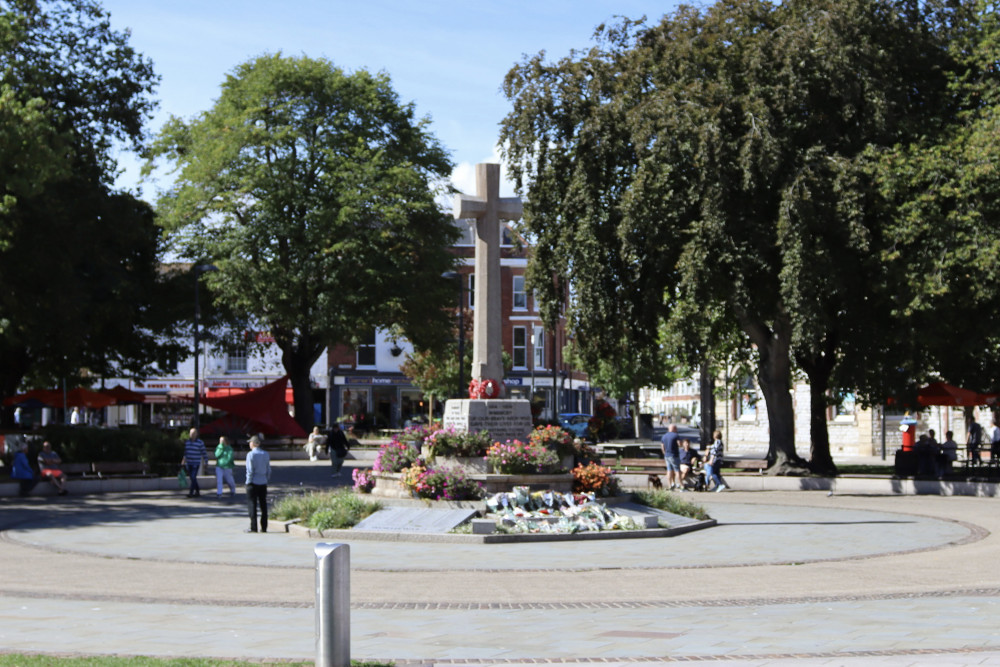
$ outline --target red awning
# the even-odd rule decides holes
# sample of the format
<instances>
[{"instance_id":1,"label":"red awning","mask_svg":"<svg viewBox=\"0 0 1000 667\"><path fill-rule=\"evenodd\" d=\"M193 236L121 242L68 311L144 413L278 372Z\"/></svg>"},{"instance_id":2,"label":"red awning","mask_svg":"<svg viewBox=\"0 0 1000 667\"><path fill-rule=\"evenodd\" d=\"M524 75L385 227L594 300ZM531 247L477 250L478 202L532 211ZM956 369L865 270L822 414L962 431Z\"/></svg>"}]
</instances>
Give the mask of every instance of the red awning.
<instances>
[{"instance_id":1,"label":"red awning","mask_svg":"<svg viewBox=\"0 0 1000 667\"><path fill-rule=\"evenodd\" d=\"M964 389L942 382L934 382L921 389L918 393L918 402L923 406L978 406L987 404L987 397L974 391Z\"/></svg>"},{"instance_id":2,"label":"red awning","mask_svg":"<svg viewBox=\"0 0 1000 667\"><path fill-rule=\"evenodd\" d=\"M81 407L98 409L106 407L115 403L115 398L86 388L76 388L65 392L58 390L46 390L36 389L17 396L10 397L4 400L4 405L13 405L26 402L32 399L53 407Z\"/></svg>"},{"instance_id":3,"label":"red awning","mask_svg":"<svg viewBox=\"0 0 1000 667\"><path fill-rule=\"evenodd\" d=\"M107 395L113 398L116 404L143 403L146 399L145 394L138 392L132 391L121 385L117 385L111 388L101 389L100 393Z\"/></svg>"},{"instance_id":4,"label":"red awning","mask_svg":"<svg viewBox=\"0 0 1000 667\"><path fill-rule=\"evenodd\" d=\"M203 404L253 422L266 435L285 435L297 437L306 437L306 433L302 428L288 413L285 398L288 387L288 377L286 376L263 387L227 397L206 397L202 400Z\"/></svg>"},{"instance_id":5,"label":"red awning","mask_svg":"<svg viewBox=\"0 0 1000 667\"><path fill-rule=\"evenodd\" d=\"M208 387L203 394L205 398L218 398L242 395L254 390L253 388L235 387ZM292 387L287 387L285 391L285 403L289 405L294 405L293 392Z\"/></svg>"}]
</instances>

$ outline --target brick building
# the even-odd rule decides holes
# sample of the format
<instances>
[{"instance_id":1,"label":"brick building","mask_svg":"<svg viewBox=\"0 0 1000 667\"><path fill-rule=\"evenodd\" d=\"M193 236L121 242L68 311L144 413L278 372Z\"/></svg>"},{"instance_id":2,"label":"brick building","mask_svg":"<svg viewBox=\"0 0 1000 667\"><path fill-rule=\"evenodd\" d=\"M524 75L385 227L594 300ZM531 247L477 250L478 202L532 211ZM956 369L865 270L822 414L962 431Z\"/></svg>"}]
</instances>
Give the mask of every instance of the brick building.
<instances>
[{"instance_id":1,"label":"brick building","mask_svg":"<svg viewBox=\"0 0 1000 667\"><path fill-rule=\"evenodd\" d=\"M514 364L504 379L507 396L531 400L541 418L550 419L558 412L590 412L592 393L586 374L566 366L562 353L566 340L562 322L554 332L544 329L535 299L525 286L527 250L513 243L510 229L505 227L501 242L502 346ZM373 329L369 338L357 349L339 345L329 351L330 401L329 412L334 418L363 413L371 416L378 427L398 428L413 416L427 414L428 406L419 390L398 370L412 348L408 341L391 338L387 332ZM455 244L467 322L474 307L474 262L473 229L466 221L458 221L464 236Z\"/></svg>"}]
</instances>

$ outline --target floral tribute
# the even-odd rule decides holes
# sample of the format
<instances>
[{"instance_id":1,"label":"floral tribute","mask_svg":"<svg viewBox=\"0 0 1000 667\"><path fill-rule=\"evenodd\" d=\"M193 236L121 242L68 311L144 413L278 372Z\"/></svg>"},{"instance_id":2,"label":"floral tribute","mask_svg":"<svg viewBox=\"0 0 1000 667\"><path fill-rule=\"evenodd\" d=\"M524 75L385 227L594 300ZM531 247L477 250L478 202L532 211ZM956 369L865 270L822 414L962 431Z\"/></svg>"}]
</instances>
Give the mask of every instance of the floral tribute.
<instances>
[{"instance_id":1,"label":"floral tribute","mask_svg":"<svg viewBox=\"0 0 1000 667\"><path fill-rule=\"evenodd\" d=\"M501 384L497 380L490 378L485 378L481 380L474 379L470 381L469 388L469 397L475 399L489 399L498 398L502 395Z\"/></svg>"},{"instance_id":2,"label":"floral tribute","mask_svg":"<svg viewBox=\"0 0 1000 667\"><path fill-rule=\"evenodd\" d=\"M560 456L567 456L581 454L583 447L582 443L576 441L571 433L556 425L537 426L529 435L529 442L545 447L554 451Z\"/></svg>"},{"instance_id":3,"label":"floral tribute","mask_svg":"<svg viewBox=\"0 0 1000 667\"><path fill-rule=\"evenodd\" d=\"M395 473L400 472L409 467L419 459L419 450L407 443L394 440L381 446L374 463L373 471L383 473Z\"/></svg>"},{"instance_id":4,"label":"floral tribute","mask_svg":"<svg viewBox=\"0 0 1000 667\"><path fill-rule=\"evenodd\" d=\"M480 499L483 494L482 487L479 483L469 479L461 469L451 468L426 468L420 465L414 465L404 471L402 482L417 497L435 500L459 500Z\"/></svg>"},{"instance_id":5,"label":"floral tribute","mask_svg":"<svg viewBox=\"0 0 1000 667\"><path fill-rule=\"evenodd\" d=\"M353 487L356 492L363 493L370 493L375 485L375 478L371 469L366 469L356 468L352 471Z\"/></svg>"},{"instance_id":6,"label":"floral tribute","mask_svg":"<svg viewBox=\"0 0 1000 667\"><path fill-rule=\"evenodd\" d=\"M556 471L560 464L560 458L555 452L537 444L525 443L518 440L502 443L498 442L493 444L486 453L486 460L492 470L500 474L547 473Z\"/></svg>"},{"instance_id":7,"label":"floral tribute","mask_svg":"<svg viewBox=\"0 0 1000 667\"><path fill-rule=\"evenodd\" d=\"M393 440L400 443L409 445L419 451L421 447L436 431L439 427L433 424L428 426L420 425L407 427L402 432L395 435Z\"/></svg>"},{"instance_id":8,"label":"floral tribute","mask_svg":"<svg viewBox=\"0 0 1000 667\"><path fill-rule=\"evenodd\" d=\"M478 457L484 457L493 442L488 431L471 432L457 431L452 427L438 430L430 434L424 442L430 449L431 456Z\"/></svg>"},{"instance_id":9,"label":"floral tribute","mask_svg":"<svg viewBox=\"0 0 1000 667\"><path fill-rule=\"evenodd\" d=\"M629 517L618 514L595 500L593 494L563 494L555 491L531 492L527 487L519 486L513 488L512 492L495 494L486 500L487 512L499 518L509 531L521 533L575 533L585 531L620 530L639 530L643 527Z\"/></svg>"},{"instance_id":10,"label":"floral tribute","mask_svg":"<svg viewBox=\"0 0 1000 667\"><path fill-rule=\"evenodd\" d=\"M591 462L586 465L577 465L571 472L574 478L573 485L574 492L595 494L597 496L605 497L618 495L620 490L619 481L612 470L596 463Z\"/></svg>"},{"instance_id":11,"label":"floral tribute","mask_svg":"<svg viewBox=\"0 0 1000 667\"><path fill-rule=\"evenodd\" d=\"M599 399L595 404L594 416L589 420L588 427L600 440L616 437L618 433L616 418L618 414L613 407L604 399Z\"/></svg>"}]
</instances>

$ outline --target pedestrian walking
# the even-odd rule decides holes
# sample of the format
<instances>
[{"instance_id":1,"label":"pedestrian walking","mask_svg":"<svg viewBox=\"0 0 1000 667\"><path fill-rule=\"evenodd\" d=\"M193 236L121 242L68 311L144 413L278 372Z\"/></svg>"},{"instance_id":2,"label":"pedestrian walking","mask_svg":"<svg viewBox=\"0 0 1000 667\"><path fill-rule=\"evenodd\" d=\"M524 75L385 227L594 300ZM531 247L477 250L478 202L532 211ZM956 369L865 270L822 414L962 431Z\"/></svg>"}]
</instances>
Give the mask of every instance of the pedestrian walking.
<instances>
[{"instance_id":1,"label":"pedestrian walking","mask_svg":"<svg viewBox=\"0 0 1000 667\"><path fill-rule=\"evenodd\" d=\"M714 481L714 490L719 493L727 488L721 477L720 473L723 461L723 451L722 432L716 429L713 433L713 442L709 449L705 466L705 476L706 490L708 490Z\"/></svg>"},{"instance_id":2,"label":"pedestrian walking","mask_svg":"<svg viewBox=\"0 0 1000 667\"><path fill-rule=\"evenodd\" d=\"M228 486L230 490L230 498L235 497L236 489L234 477L234 463L235 453L226 436L221 436L218 444L215 450L216 466L217 498L222 498L224 484Z\"/></svg>"},{"instance_id":3,"label":"pedestrian walking","mask_svg":"<svg viewBox=\"0 0 1000 667\"><path fill-rule=\"evenodd\" d=\"M337 477L341 470L348 453L349 447L348 441L338 422L334 421L331 426L327 439L328 449L332 467L332 476Z\"/></svg>"},{"instance_id":4,"label":"pedestrian walking","mask_svg":"<svg viewBox=\"0 0 1000 667\"><path fill-rule=\"evenodd\" d=\"M207 461L207 452L204 443L199 437L199 432L197 428L191 428L189 432L189 437L184 444L184 454L181 463L185 470L190 480L190 486L187 497L196 497L200 496L200 487L198 481L198 473L203 463Z\"/></svg>"},{"instance_id":5,"label":"pedestrian walking","mask_svg":"<svg viewBox=\"0 0 1000 667\"><path fill-rule=\"evenodd\" d=\"M969 465L981 464L980 446L982 441L982 428L977 421L972 421L967 432L967 453Z\"/></svg>"}]
</instances>

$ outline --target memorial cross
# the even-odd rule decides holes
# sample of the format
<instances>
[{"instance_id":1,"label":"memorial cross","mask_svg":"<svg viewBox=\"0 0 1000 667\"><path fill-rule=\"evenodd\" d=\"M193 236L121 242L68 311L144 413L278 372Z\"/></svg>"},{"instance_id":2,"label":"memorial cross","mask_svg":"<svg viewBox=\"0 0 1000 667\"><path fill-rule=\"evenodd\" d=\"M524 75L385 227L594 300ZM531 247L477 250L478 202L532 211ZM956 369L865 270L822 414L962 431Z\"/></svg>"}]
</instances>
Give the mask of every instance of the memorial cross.
<instances>
[{"instance_id":1,"label":"memorial cross","mask_svg":"<svg viewBox=\"0 0 1000 667\"><path fill-rule=\"evenodd\" d=\"M502 333L502 311L500 269L500 220L518 220L522 214L522 203L519 197L499 197L500 164L476 164L477 196L459 195L455 197L453 214L456 219L476 219L475 260L475 303L473 335L473 363L471 377L475 381L495 380L497 396L503 396Z\"/></svg>"}]
</instances>

